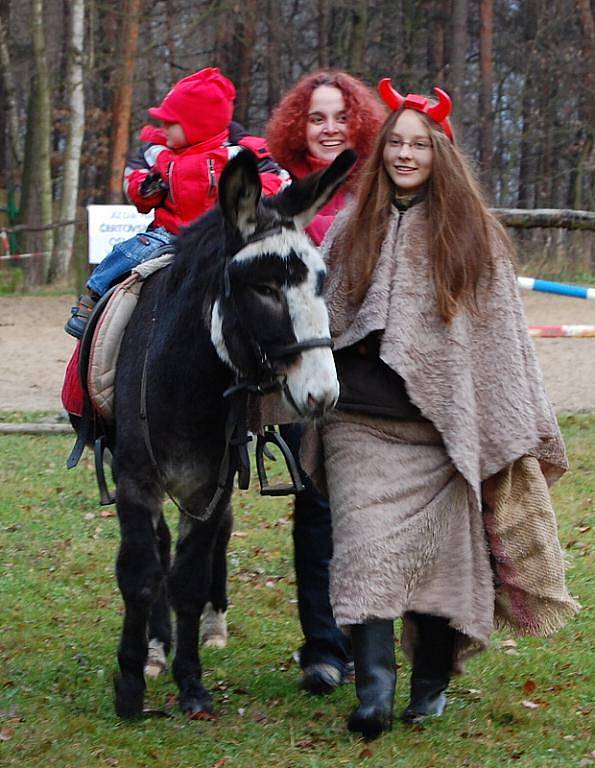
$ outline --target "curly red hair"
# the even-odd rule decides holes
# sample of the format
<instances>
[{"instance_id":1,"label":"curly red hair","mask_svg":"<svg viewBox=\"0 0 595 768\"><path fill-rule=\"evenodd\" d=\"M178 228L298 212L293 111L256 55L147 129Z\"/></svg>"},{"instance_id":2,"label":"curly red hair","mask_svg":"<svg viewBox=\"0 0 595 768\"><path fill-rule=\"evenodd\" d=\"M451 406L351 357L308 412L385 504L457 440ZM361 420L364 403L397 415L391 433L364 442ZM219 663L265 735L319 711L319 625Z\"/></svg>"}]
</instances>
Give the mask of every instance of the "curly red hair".
<instances>
[{"instance_id":1,"label":"curly red hair","mask_svg":"<svg viewBox=\"0 0 595 768\"><path fill-rule=\"evenodd\" d=\"M350 134L353 142L353 147L358 154L357 169L370 154L376 138L388 114L385 108L373 91L360 80L342 71L320 70L311 74L303 76L285 96L273 111L266 128L267 143L273 157L280 165L291 173L298 175L306 162L308 151L306 143L306 127L309 107L313 91L321 85L335 87L342 92L345 103Z\"/></svg>"}]
</instances>

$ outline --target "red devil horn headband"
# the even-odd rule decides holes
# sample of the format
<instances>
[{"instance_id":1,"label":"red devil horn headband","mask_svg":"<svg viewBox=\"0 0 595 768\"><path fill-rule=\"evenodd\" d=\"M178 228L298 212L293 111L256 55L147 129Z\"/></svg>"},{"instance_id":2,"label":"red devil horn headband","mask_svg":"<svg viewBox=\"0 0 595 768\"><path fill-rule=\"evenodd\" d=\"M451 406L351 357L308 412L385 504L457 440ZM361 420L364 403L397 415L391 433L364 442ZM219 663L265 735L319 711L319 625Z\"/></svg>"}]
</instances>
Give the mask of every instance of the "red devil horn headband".
<instances>
[{"instance_id":1,"label":"red devil horn headband","mask_svg":"<svg viewBox=\"0 0 595 768\"><path fill-rule=\"evenodd\" d=\"M384 78L379 82L378 89L382 99L393 112L401 108L413 109L421 112L440 125L450 140L453 141L453 133L448 117L452 110L452 102L447 93L438 87L434 87L434 92L438 98L438 103L431 104L426 97L416 94L408 94L405 98L393 88L390 78Z\"/></svg>"}]
</instances>

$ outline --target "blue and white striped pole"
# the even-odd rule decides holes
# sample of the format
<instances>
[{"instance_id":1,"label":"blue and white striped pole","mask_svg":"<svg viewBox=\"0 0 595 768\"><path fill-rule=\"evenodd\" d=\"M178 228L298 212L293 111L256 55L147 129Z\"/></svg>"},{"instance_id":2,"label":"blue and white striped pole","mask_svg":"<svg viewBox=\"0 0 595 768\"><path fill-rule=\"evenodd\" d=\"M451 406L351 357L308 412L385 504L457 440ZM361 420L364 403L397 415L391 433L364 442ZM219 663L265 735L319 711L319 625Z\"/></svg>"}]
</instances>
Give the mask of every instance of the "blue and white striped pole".
<instances>
[{"instance_id":1,"label":"blue and white striped pole","mask_svg":"<svg viewBox=\"0 0 595 768\"><path fill-rule=\"evenodd\" d=\"M590 288L566 284L534 278L522 277L518 277L517 280L520 287L525 289L585 299L595 299L595 288Z\"/></svg>"}]
</instances>

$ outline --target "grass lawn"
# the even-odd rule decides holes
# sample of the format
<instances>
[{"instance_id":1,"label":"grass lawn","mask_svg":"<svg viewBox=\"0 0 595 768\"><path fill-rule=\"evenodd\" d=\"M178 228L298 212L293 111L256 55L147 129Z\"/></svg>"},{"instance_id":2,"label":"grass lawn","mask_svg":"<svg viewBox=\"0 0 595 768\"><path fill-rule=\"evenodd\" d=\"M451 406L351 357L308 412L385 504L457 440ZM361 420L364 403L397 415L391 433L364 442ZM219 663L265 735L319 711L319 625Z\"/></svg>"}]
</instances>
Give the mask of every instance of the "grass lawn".
<instances>
[{"instance_id":1,"label":"grass lawn","mask_svg":"<svg viewBox=\"0 0 595 768\"><path fill-rule=\"evenodd\" d=\"M63 468L73 440L67 436L0 436L0 598L2 625L0 632L0 765L15 767L221 768L379 766L418 768L584 766L595 764L595 744L589 742L594 690L588 679L593 665L593 631L587 608L593 596L591 542L595 491L595 414L561 419L573 469L552 489L566 555L570 590L586 608L553 638L512 639L508 634L495 635L491 650L469 662L466 674L452 683L446 715L423 728L408 729L397 723L392 733L368 745L346 732L345 719L356 701L352 684L325 698L312 698L296 690L299 670L291 655L300 643L292 565L290 500L261 499L253 490L235 496L236 529L230 547L230 642L225 650L208 649L203 654L205 684L214 692L217 715L213 721L189 721L175 708L175 687L169 674L148 683L146 706L169 710L172 716L125 723L116 719L111 698L122 603L113 574L119 527L112 507L99 508L90 456L70 473ZM396 706L398 711L406 705L409 670L399 650L400 676ZM170 510L167 517L175 528L175 513Z\"/></svg>"}]
</instances>

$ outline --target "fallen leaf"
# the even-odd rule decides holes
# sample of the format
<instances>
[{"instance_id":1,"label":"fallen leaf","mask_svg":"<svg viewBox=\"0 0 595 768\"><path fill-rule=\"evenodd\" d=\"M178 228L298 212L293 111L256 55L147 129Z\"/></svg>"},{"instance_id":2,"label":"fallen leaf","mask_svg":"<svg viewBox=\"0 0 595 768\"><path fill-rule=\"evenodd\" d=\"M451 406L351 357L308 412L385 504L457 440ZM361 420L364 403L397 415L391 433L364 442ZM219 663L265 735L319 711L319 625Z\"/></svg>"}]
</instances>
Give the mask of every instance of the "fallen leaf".
<instances>
[{"instance_id":1,"label":"fallen leaf","mask_svg":"<svg viewBox=\"0 0 595 768\"><path fill-rule=\"evenodd\" d=\"M295 742L295 747L299 749L311 749L314 745L314 740L311 738L305 738L299 740Z\"/></svg>"},{"instance_id":2,"label":"fallen leaf","mask_svg":"<svg viewBox=\"0 0 595 768\"><path fill-rule=\"evenodd\" d=\"M194 713L188 712L188 716L190 720L207 721L215 721L216 719L215 715L211 713L203 711L195 712Z\"/></svg>"},{"instance_id":3,"label":"fallen leaf","mask_svg":"<svg viewBox=\"0 0 595 768\"><path fill-rule=\"evenodd\" d=\"M13 730L9 728L4 728L0 730L0 741L8 741L13 735Z\"/></svg>"},{"instance_id":4,"label":"fallen leaf","mask_svg":"<svg viewBox=\"0 0 595 768\"><path fill-rule=\"evenodd\" d=\"M373 756L374 752L373 751L370 747L366 747L360 753L358 758L365 759Z\"/></svg>"},{"instance_id":5,"label":"fallen leaf","mask_svg":"<svg viewBox=\"0 0 595 768\"><path fill-rule=\"evenodd\" d=\"M590 531L591 527L589 526L581 526L577 529L580 533L584 533Z\"/></svg>"},{"instance_id":6,"label":"fallen leaf","mask_svg":"<svg viewBox=\"0 0 595 768\"><path fill-rule=\"evenodd\" d=\"M522 706L529 709L535 709L539 708L539 704L533 701L529 700L523 700L522 702Z\"/></svg>"},{"instance_id":7,"label":"fallen leaf","mask_svg":"<svg viewBox=\"0 0 595 768\"><path fill-rule=\"evenodd\" d=\"M101 511L100 515L102 518L106 518L115 517L117 513L113 510L112 510L105 509Z\"/></svg>"},{"instance_id":8,"label":"fallen leaf","mask_svg":"<svg viewBox=\"0 0 595 768\"><path fill-rule=\"evenodd\" d=\"M531 694L536 690L537 686L534 680L530 679L527 679L524 683L522 689L523 687L523 691L527 694Z\"/></svg>"},{"instance_id":9,"label":"fallen leaf","mask_svg":"<svg viewBox=\"0 0 595 768\"><path fill-rule=\"evenodd\" d=\"M211 768L221 768L227 763L226 758L220 758L215 762Z\"/></svg>"},{"instance_id":10,"label":"fallen leaf","mask_svg":"<svg viewBox=\"0 0 595 768\"><path fill-rule=\"evenodd\" d=\"M245 532L239 531L233 531L231 535L232 537L241 538L245 538L249 535Z\"/></svg>"}]
</instances>

